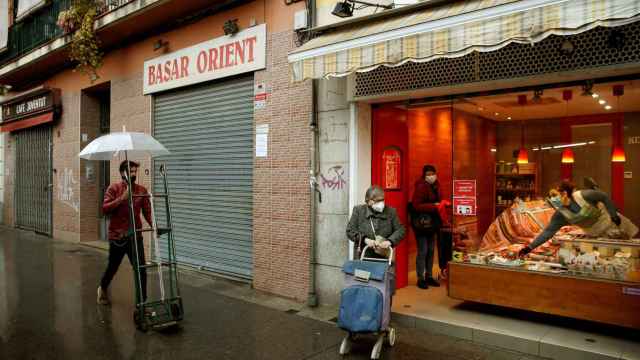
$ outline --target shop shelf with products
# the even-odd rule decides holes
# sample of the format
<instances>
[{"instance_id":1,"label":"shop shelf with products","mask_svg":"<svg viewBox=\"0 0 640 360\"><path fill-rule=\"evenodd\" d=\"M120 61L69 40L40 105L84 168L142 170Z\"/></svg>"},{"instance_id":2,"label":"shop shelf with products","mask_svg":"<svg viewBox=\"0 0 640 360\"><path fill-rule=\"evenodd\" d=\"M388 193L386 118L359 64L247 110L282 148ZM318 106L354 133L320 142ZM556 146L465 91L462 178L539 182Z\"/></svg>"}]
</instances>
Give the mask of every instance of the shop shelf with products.
<instances>
[{"instance_id":1,"label":"shop shelf with products","mask_svg":"<svg viewBox=\"0 0 640 360\"><path fill-rule=\"evenodd\" d=\"M501 162L496 164L495 181L495 217L503 211L513 205L517 199L528 201L535 199L539 196L537 168L536 163L520 164Z\"/></svg>"}]
</instances>

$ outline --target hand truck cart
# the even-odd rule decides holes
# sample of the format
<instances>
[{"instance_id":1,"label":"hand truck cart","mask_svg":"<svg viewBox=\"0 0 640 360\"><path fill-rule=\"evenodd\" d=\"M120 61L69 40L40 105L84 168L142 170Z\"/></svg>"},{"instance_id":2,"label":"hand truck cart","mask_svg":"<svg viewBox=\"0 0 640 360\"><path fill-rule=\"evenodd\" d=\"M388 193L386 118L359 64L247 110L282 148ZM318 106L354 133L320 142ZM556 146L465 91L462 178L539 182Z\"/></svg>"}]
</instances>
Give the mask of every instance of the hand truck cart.
<instances>
[{"instance_id":1,"label":"hand truck cart","mask_svg":"<svg viewBox=\"0 0 640 360\"><path fill-rule=\"evenodd\" d=\"M166 168L165 164L160 164L159 171L163 181L164 193L155 194L151 192L141 195L134 194L129 190L130 232L134 238L131 244L134 253L133 266L135 293L135 302L136 306L133 317L136 328L144 333L151 329L160 329L175 326L183 319L184 309L178 286L176 253L173 232L171 210ZM141 275L141 269L156 269L158 275L160 299L150 301L143 298ZM135 198L148 198L152 209L152 226L148 228L136 228L133 203ZM155 253L150 255L151 261L147 260L145 264L139 264L138 234L149 232L152 237L151 241L155 246ZM166 215L163 227L158 227L156 221L154 198L164 199L164 205ZM166 235L166 254L163 259L160 253L160 237ZM165 279L164 268L168 272L168 289L165 289ZM134 189L129 176L127 176L128 189ZM129 167L126 174L130 174Z\"/></svg>"}]
</instances>

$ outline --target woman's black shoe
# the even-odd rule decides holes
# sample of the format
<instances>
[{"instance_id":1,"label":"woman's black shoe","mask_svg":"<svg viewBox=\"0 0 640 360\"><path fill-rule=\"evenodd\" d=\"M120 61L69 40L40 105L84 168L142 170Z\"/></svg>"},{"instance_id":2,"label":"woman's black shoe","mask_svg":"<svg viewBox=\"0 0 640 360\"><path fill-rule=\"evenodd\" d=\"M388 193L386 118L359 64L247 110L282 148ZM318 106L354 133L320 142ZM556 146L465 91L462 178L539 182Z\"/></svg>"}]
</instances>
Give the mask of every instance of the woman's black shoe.
<instances>
[{"instance_id":1,"label":"woman's black shoe","mask_svg":"<svg viewBox=\"0 0 640 360\"><path fill-rule=\"evenodd\" d=\"M426 280L420 279L419 279L417 283L418 288L423 289L428 289L428 285Z\"/></svg>"},{"instance_id":2,"label":"woman's black shoe","mask_svg":"<svg viewBox=\"0 0 640 360\"><path fill-rule=\"evenodd\" d=\"M440 283L436 280L430 277L430 278L427 279L427 285L437 287L441 286L440 285Z\"/></svg>"}]
</instances>

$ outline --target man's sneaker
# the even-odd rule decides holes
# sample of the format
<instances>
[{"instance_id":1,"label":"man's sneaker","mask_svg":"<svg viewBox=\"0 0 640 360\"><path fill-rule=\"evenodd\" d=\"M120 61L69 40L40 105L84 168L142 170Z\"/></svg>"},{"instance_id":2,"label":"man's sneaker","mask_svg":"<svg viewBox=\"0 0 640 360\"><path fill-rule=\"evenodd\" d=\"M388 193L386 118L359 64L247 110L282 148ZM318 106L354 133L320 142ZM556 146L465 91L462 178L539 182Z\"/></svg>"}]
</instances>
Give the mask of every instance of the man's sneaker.
<instances>
[{"instance_id":1,"label":"man's sneaker","mask_svg":"<svg viewBox=\"0 0 640 360\"><path fill-rule=\"evenodd\" d=\"M108 292L107 290L104 290L100 287L98 287L97 292L97 303L100 305L109 305L110 303Z\"/></svg>"},{"instance_id":2,"label":"man's sneaker","mask_svg":"<svg viewBox=\"0 0 640 360\"><path fill-rule=\"evenodd\" d=\"M431 277L429 277L426 281L429 286L438 287L440 286L440 283L436 280Z\"/></svg>"}]
</instances>

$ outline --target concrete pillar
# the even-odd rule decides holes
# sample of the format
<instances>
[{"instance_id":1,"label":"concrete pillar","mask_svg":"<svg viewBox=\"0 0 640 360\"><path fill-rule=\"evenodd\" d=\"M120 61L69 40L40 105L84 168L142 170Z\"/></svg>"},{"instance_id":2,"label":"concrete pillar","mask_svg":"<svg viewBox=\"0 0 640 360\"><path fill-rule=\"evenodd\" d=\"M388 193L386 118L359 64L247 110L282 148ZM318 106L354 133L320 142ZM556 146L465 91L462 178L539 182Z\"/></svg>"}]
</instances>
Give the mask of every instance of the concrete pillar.
<instances>
[{"instance_id":1,"label":"concrete pillar","mask_svg":"<svg viewBox=\"0 0 640 360\"><path fill-rule=\"evenodd\" d=\"M341 269L342 265L348 258L348 243L345 232L348 220L349 208L349 129L351 110L346 96L347 88L347 79L320 80L317 97L318 111L319 141L319 171L318 180L320 189L322 193L322 202L318 203L316 218L316 250L316 286L320 303L325 304L334 304L338 302L340 289L343 283Z\"/></svg>"},{"instance_id":2,"label":"concrete pillar","mask_svg":"<svg viewBox=\"0 0 640 360\"><path fill-rule=\"evenodd\" d=\"M5 134L0 133L0 223L3 223L4 215L4 189L5 191L4 181L5 175L4 177L5 169L4 171L5 163L5 153L4 149L5 139Z\"/></svg>"}]
</instances>

